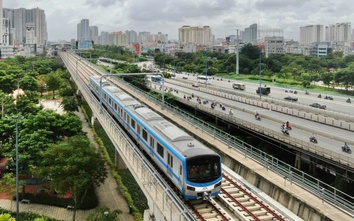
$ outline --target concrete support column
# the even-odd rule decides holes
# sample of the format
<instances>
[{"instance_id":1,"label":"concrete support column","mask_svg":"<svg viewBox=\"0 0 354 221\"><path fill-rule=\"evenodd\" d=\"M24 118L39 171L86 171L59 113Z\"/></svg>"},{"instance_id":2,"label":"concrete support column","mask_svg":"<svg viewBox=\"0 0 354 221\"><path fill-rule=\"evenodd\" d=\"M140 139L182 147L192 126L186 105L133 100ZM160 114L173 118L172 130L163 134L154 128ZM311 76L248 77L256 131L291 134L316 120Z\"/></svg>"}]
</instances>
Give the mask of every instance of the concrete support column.
<instances>
[{"instance_id":1,"label":"concrete support column","mask_svg":"<svg viewBox=\"0 0 354 221\"><path fill-rule=\"evenodd\" d=\"M91 125L95 125L94 124L96 120L96 117L93 115L91 118Z\"/></svg>"},{"instance_id":2,"label":"concrete support column","mask_svg":"<svg viewBox=\"0 0 354 221\"><path fill-rule=\"evenodd\" d=\"M127 167L125 163L124 162L124 161L117 151L115 151L115 164L118 170L127 169Z\"/></svg>"},{"instance_id":3,"label":"concrete support column","mask_svg":"<svg viewBox=\"0 0 354 221\"><path fill-rule=\"evenodd\" d=\"M301 153L299 152L296 153L295 163L294 167L298 168L296 169L301 169Z\"/></svg>"}]
</instances>

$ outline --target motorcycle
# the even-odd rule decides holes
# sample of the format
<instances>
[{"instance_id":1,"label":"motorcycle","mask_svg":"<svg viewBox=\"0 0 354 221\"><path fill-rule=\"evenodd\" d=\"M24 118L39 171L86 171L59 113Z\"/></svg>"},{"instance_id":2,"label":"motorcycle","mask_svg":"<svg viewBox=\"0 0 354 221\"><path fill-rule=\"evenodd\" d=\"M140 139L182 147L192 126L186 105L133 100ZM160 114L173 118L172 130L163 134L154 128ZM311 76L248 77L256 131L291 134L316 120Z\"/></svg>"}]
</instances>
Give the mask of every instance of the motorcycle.
<instances>
[{"instance_id":1,"label":"motorcycle","mask_svg":"<svg viewBox=\"0 0 354 221\"><path fill-rule=\"evenodd\" d=\"M347 103L351 103L351 99L349 97L346 101Z\"/></svg>"},{"instance_id":2,"label":"motorcycle","mask_svg":"<svg viewBox=\"0 0 354 221\"><path fill-rule=\"evenodd\" d=\"M284 122L281 126L281 128L280 128L283 134L285 135L289 135L289 133L285 123Z\"/></svg>"},{"instance_id":3,"label":"motorcycle","mask_svg":"<svg viewBox=\"0 0 354 221\"><path fill-rule=\"evenodd\" d=\"M318 98L322 98L321 93L320 95L319 93Z\"/></svg>"},{"instance_id":4,"label":"motorcycle","mask_svg":"<svg viewBox=\"0 0 354 221\"><path fill-rule=\"evenodd\" d=\"M347 145L342 145L342 147L341 147L343 152L345 152L349 154L351 154L352 151L351 150L349 146Z\"/></svg>"},{"instance_id":5,"label":"motorcycle","mask_svg":"<svg viewBox=\"0 0 354 221\"><path fill-rule=\"evenodd\" d=\"M315 143L317 143L318 142L316 137L314 136L310 136L309 138L310 142Z\"/></svg>"},{"instance_id":6,"label":"motorcycle","mask_svg":"<svg viewBox=\"0 0 354 221\"><path fill-rule=\"evenodd\" d=\"M282 131L283 134L286 135L290 135L287 129L285 128L283 128Z\"/></svg>"},{"instance_id":7,"label":"motorcycle","mask_svg":"<svg viewBox=\"0 0 354 221\"><path fill-rule=\"evenodd\" d=\"M260 115L259 114L255 114L255 119L260 121L261 119Z\"/></svg>"}]
</instances>

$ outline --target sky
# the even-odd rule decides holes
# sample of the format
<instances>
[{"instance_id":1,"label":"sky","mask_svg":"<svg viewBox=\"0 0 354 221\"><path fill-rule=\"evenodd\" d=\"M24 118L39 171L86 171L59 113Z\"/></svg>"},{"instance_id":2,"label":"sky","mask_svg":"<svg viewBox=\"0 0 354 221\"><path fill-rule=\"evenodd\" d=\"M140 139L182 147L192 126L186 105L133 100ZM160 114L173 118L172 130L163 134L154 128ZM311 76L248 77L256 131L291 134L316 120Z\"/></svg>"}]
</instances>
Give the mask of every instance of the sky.
<instances>
[{"instance_id":1,"label":"sky","mask_svg":"<svg viewBox=\"0 0 354 221\"><path fill-rule=\"evenodd\" d=\"M230 35L236 35L237 30L243 30L256 22L261 29L283 29L283 38L298 40L300 27L320 24L324 26L344 22L351 22L354 29L354 8L352 0L3 0L3 7L12 9L23 8L29 9L37 7L45 11L48 31L48 40L53 41L74 39L77 35L77 24L84 18L89 19L90 26L98 26L99 32L104 31L112 32L117 31L135 30L136 32L147 31L153 34L160 32L168 35L170 39L178 39L178 29L184 25L197 26L210 26L216 38L224 38Z\"/></svg>"}]
</instances>

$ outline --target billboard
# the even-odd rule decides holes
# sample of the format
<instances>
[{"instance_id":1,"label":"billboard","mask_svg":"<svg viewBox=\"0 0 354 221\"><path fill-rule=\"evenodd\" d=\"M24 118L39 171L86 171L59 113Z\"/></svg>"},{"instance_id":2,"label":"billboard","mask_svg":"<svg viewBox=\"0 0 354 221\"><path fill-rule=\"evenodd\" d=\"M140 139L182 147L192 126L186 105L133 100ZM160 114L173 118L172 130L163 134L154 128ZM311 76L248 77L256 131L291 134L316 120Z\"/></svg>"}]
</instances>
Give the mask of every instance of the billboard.
<instances>
[{"instance_id":1,"label":"billboard","mask_svg":"<svg viewBox=\"0 0 354 221\"><path fill-rule=\"evenodd\" d=\"M77 42L77 49L80 50L88 50L93 49L93 42L91 41L82 41Z\"/></svg>"},{"instance_id":2,"label":"billboard","mask_svg":"<svg viewBox=\"0 0 354 221\"><path fill-rule=\"evenodd\" d=\"M140 55L140 44L134 44L135 52L137 55Z\"/></svg>"}]
</instances>

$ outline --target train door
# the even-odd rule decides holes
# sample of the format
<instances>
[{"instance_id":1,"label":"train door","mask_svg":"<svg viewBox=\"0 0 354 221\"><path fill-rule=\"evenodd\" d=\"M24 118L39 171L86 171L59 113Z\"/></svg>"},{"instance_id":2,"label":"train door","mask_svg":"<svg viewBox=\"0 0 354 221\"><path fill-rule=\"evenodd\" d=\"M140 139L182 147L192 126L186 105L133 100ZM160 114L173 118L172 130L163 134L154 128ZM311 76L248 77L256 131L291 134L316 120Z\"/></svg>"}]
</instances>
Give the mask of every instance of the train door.
<instances>
[{"instance_id":1,"label":"train door","mask_svg":"<svg viewBox=\"0 0 354 221\"><path fill-rule=\"evenodd\" d=\"M151 135L150 138L150 149L151 147L150 152L151 157L154 157L154 148L155 144L154 139Z\"/></svg>"},{"instance_id":2,"label":"train door","mask_svg":"<svg viewBox=\"0 0 354 221\"><path fill-rule=\"evenodd\" d=\"M172 177L173 163L173 157L168 151L167 156L167 163L168 165L167 170L167 174L171 177Z\"/></svg>"}]
</instances>

